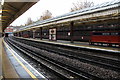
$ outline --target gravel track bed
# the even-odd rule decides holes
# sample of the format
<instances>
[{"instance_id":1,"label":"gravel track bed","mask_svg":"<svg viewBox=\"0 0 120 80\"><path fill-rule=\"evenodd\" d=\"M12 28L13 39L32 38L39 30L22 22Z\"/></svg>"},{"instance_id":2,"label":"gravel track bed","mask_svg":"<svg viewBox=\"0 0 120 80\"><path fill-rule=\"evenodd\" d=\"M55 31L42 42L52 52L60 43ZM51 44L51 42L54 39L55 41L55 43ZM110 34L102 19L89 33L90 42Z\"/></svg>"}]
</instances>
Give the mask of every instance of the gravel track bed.
<instances>
[{"instance_id":1,"label":"gravel track bed","mask_svg":"<svg viewBox=\"0 0 120 80\"><path fill-rule=\"evenodd\" d=\"M18 41L29 45L32 44L33 47L40 48L40 46L45 48L46 47L46 48L51 48L52 47L54 50L58 50L62 52L62 51L66 51L67 52L67 54L72 54L72 55L79 55L79 56L83 56L84 57L84 56L93 56L93 59L94 57L98 57L98 58L100 57L100 58L103 58L104 59L105 58L105 59L108 59L106 62L108 62L108 60L115 60L115 62L112 63L114 65L115 64L115 65L118 64L118 67L120 64L119 62L117 63L117 61L120 61L120 57L118 55L117 56L116 55L103 54L98 52L96 53L96 52L84 51L84 50L73 49L73 50L66 48L65 47L63 48L62 47L59 47L54 45L45 44L45 43L39 43L39 42L38 43L33 41L33 42L31 40L24 40L24 39L13 38L13 39L17 39ZM29 42L29 43L26 43L26 42ZM99 60L99 59L97 60L98 61L98 60L101 61L101 60ZM74 52L75 54L73 54ZM88 53L86 54L86 53ZM83 54L83 55L82 55ZM101 54L102 54L102 55ZM104 60L105 61L105 60ZM111 61L110 62L111 62Z\"/></svg>"},{"instance_id":2,"label":"gravel track bed","mask_svg":"<svg viewBox=\"0 0 120 80\"><path fill-rule=\"evenodd\" d=\"M34 54L37 55L33 57L33 55L31 55L35 53L31 53L31 52L28 48L27 50L28 50L30 51L27 51L27 56L30 55L28 56L35 59L32 60L36 60L39 64L39 62L47 66L44 67L48 66L46 67L48 67L52 70L56 70L54 71L63 75L69 79L78 79L79 78L78 74L77 76L74 74L69 73L69 72L62 69L58 67L53 65L54 64L50 64L50 63L45 61L40 58L42 57L37 57L40 55ZM61 80L61 78L58 74L59 78L54 78L57 76L53 77L53 75L51 79L50 77L49 80L53 79L57 79ZM23 48L22 46L18 45L21 49ZM81 80L85 80L81 77L80 78ZM17 43L13 42L11 43L13 43L17 45ZM27 48L24 48L25 49ZM32 62L32 64L33 64L33 63ZM37 64L37 63L36 62L36 64ZM50 72L53 73L51 75L54 73ZM56 74L55 73L55 75L56 75ZM22 47L22 48L21 48L21 47Z\"/></svg>"},{"instance_id":3,"label":"gravel track bed","mask_svg":"<svg viewBox=\"0 0 120 80\"><path fill-rule=\"evenodd\" d=\"M56 54L43 50L37 49L39 48L35 48L31 46L30 46L20 43L17 42L13 40L15 42L21 45L22 46L24 46L31 50L32 50L37 53L41 55L45 56L56 61L60 62L64 64L70 65L74 67L79 70L81 70L96 76L101 78L108 79L120 79L120 73L110 70L98 67L99 66L94 66L90 64L81 62L77 60L68 58L68 57L63 56Z\"/></svg>"},{"instance_id":4,"label":"gravel track bed","mask_svg":"<svg viewBox=\"0 0 120 80\"><path fill-rule=\"evenodd\" d=\"M49 79L49 80L55 80L55 79L58 80L59 79L59 80L63 80L63 79L61 79L62 78L55 74L56 74L51 72L50 70L47 69L47 68L45 68L45 66L41 65L41 62L44 62L44 64L46 64L48 66L52 68L53 67L51 64L48 64L40 59L36 57L36 59L33 59L33 56L32 55L30 56L30 55L29 56L26 54L25 53L20 53L18 52L19 55L22 56L28 63L31 64L35 69L38 70L39 72L42 73L47 79ZM72 75L66 75L66 73L64 75L69 76L69 78L72 78ZM14 45L15 44L15 42L12 42L12 45ZM58 68L55 67L53 69L57 70ZM19 45L16 44L16 45L18 47ZM9 41L7 41L8 43ZM31 54L31 52L29 54ZM39 61L40 61L40 64ZM11 42L10 43L11 43ZM31 56L32 56L32 57ZM35 58L35 57L34 57ZM62 71L62 70L61 70Z\"/></svg>"},{"instance_id":5,"label":"gravel track bed","mask_svg":"<svg viewBox=\"0 0 120 80\"><path fill-rule=\"evenodd\" d=\"M117 59L119 58L112 58L111 60L112 55L108 57L101 56L99 55L95 55L98 54L97 52L92 52L88 51L81 50L77 51L70 49L68 49L61 47L56 46L52 45L54 46L47 44L34 42L33 40L33 43L30 39L30 41L28 40L20 39L20 40L16 38L17 41L21 42L34 47L38 48L44 50L42 49L49 51L47 52L51 52L52 50L52 52L60 55L67 56L68 58L68 56L72 58L72 55L74 59L76 59L80 60L85 63L88 63L88 59L89 60L89 64L95 65L100 67L108 69L109 67L110 70L114 70L118 72L120 72L120 68L119 70L120 64L120 60ZM110 66L110 67L101 66L103 65L101 64L106 64ZM95 54L93 53L97 53ZM60 52L57 52L58 51ZM86 61L87 59L87 62Z\"/></svg>"}]
</instances>

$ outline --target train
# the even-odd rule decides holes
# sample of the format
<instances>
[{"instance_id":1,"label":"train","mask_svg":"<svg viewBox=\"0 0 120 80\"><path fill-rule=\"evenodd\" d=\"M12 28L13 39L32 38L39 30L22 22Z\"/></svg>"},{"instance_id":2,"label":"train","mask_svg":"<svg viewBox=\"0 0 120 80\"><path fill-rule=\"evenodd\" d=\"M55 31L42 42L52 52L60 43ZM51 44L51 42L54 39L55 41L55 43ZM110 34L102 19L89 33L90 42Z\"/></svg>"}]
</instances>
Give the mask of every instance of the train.
<instances>
[{"instance_id":1,"label":"train","mask_svg":"<svg viewBox=\"0 0 120 80\"><path fill-rule=\"evenodd\" d=\"M120 31L95 31L91 33L91 38L89 42L89 44L94 45L101 45L112 46L116 46L120 47Z\"/></svg>"}]
</instances>

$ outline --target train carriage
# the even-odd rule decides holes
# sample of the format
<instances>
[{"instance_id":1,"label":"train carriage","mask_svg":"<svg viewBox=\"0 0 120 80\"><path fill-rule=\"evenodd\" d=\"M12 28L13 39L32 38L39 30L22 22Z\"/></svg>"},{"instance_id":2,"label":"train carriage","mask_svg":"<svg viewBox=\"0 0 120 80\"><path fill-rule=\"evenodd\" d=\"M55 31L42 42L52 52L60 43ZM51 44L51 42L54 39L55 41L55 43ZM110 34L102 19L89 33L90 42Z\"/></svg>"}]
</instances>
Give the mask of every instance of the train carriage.
<instances>
[{"instance_id":1,"label":"train carriage","mask_svg":"<svg viewBox=\"0 0 120 80\"><path fill-rule=\"evenodd\" d=\"M89 42L91 44L95 44L99 45L100 44L101 45L106 44L108 46L114 46L112 45L117 46L119 46L120 48L120 31L96 31L91 33L91 38Z\"/></svg>"}]
</instances>

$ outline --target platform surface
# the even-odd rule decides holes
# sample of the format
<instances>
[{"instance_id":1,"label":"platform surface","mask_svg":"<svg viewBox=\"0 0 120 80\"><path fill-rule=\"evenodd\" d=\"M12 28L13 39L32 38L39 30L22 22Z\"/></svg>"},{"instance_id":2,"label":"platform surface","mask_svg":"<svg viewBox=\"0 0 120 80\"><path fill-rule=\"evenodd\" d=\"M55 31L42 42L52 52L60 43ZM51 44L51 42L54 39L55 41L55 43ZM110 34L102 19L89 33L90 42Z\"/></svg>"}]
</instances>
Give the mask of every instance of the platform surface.
<instances>
[{"instance_id":1,"label":"platform surface","mask_svg":"<svg viewBox=\"0 0 120 80\"><path fill-rule=\"evenodd\" d=\"M5 51L3 45L3 41L2 43L3 39L4 38L0 38L0 80L3 78L3 77L8 79L9 78L19 78L19 77L16 72L8 57Z\"/></svg>"},{"instance_id":2,"label":"platform surface","mask_svg":"<svg viewBox=\"0 0 120 80\"><path fill-rule=\"evenodd\" d=\"M2 38L0 38L0 80L2 77Z\"/></svg>"},{"instance_id":3,"label":"platform surface","mask_svg":"<svg viewBox=\"0 0 120 80\"><path fill-rule=\"evenodd\" d=\"M3 55L2 53L3 60L3 64L2 62L3 68L3 74L4 78L9 79L9 78L14 79L15 78L19 78L19 76L14 68L14 67L11 63L11 62L8 57L6 51L5 53L5 49L3 49Z\"/></svg>"}]
</instances>

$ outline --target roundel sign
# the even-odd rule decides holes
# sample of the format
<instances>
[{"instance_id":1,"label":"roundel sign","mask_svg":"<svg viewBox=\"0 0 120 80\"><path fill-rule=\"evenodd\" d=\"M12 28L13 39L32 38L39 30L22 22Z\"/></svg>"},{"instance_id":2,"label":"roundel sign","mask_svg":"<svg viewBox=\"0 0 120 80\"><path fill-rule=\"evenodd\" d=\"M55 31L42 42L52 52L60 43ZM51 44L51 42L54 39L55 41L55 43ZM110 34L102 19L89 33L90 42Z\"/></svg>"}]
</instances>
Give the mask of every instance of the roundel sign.
<instances>
[{"instance_id":1,"label":"roundel sign","mask_svg":"<svg viewBox=\"0 0 120 80\"><path fill-rule=\"evenodd\" d=\"M54 33L54 30L52 28L51 33Z\"/></svg>"},{"instance_id":2,"label":"roundel sign","mask_svg":"<svg viewBox=\"0 0 120 80\"><path fill-rule=\"evenodd\" d=\"M52 28L54 29L49 29L49 34L56 34L56 28Z\"/></svg>"},{"instance_id":3,"label":"roundel sign","mask_svg":"<svg viewBox=\"0 0 120 80\"><path fill-rule=\"evenodd\" d=\"M52 28L54 29L49 29L49 39L52 40L56 40L56 28Z\"/></svg>"}]
</instances>

